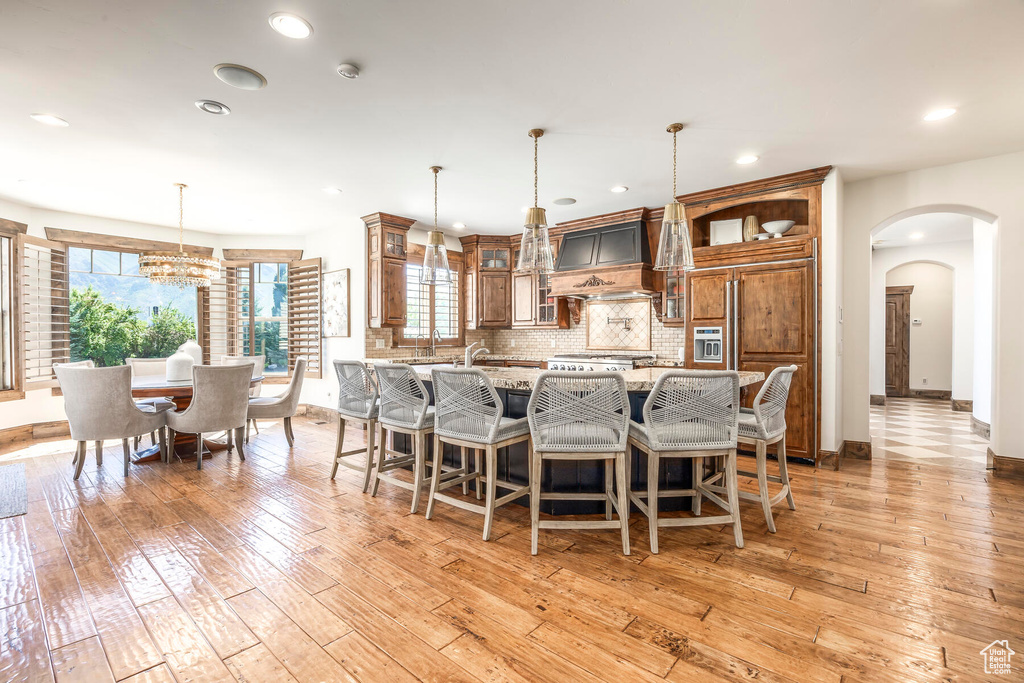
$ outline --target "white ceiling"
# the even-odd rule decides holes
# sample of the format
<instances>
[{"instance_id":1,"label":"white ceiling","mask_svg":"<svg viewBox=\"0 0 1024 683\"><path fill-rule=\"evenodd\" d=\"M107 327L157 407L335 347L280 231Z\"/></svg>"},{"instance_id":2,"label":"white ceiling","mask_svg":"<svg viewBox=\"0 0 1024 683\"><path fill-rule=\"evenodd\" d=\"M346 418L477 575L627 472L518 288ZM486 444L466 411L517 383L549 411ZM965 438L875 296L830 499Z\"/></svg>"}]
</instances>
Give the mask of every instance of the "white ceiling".
<instances>
[{"instance_id":1,"label":"white ceiling","mask_svg":"<svg viewBox=\"0 0 1024 683\"><path fill-rule=\"evenodd\" d=\"M981 8L968 0L793 0L789 2L688 0L420 1L249 0L154 2L131 0L3 0L0 12L0 197L52 209L165 225L177 225L175 182L187 182L186 223L190 228L225 233L301 233L331 227L354 231L358 216L379 210L430 221L432 189L429 165L440 164L440 223L465 222L469 232L514 233L532 196L532 146L526 130L542 126L540 196L554 222L669 200L671 139L663 127L676 120L688 125L680 135L680 193L834 163L853 179L1024 149L1021 124L1024 2L992 0ZM270 85L257 93L233 89L214 78L211 67L222 62L242 63L265 74ZM309 19L316 31L308 41L287 40L268 27L268 15L286 9ZM192 103L201 97L224 101L233 111L227 118L202 113ZM70 128L48 128L28 118L35 111L67 118ZM940 106L958 107L957 117L926 124L921 115ZM344 60L363 67L359 81L344 81L334 70ZM734 159L749 152L762 157L755 165L737 166ZM572 207L553 206L552 200L567 195L580 200ZM619 183L631 187L626 195L608 192ZM336 197L320 191L328 185L344 190Z\"/></svg>"},{"instance_id":2,"label":"white ceiling","mask_svg":"<svg viewBox=\"0 0 1024 683\"><path fill-rule=\"evenodd\" d=\"M967 215L952 213L928 213L910 217L897 221L879 232L872 237L873 247L877 249L973 240L973 219Z\"/></svg>"}]
</instances>

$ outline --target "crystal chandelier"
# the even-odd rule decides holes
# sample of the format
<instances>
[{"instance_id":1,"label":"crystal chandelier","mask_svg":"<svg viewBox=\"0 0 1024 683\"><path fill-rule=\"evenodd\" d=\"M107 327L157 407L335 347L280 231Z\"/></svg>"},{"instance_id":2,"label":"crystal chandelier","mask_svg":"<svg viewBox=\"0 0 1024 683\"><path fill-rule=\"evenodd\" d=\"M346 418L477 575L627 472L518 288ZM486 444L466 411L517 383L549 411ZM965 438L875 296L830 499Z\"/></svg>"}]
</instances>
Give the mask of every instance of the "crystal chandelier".
<instances>
[{"instance_id":1,"label":"crystal chandelier","mask_svg":"<svg viewBox=\"0 0 1024 683\"><path fill-rule=\"evenodd\" d=\"M434 175L434 229L428 232L420 280L421 284L436 285L451 284L451 275L445 242L443 233L439 230L437 221L438 205L438 174L443 167L433 165L430 169Z\"/></svg>"},{"instance_id":2,"label":"crystal chandelier","mask_svg":"<svg viewBox=\"0 0 1024 683\"><path fill-rule=\"evenodd\" d=\"M538 207L538 140L545 132L541 129L531 129L528 134L534 139L534 206L528 209L521 242L519 257L516 267L517 272L549 273L554 270L553 257L546 217L545 209Z\"/></svg>"},{"instance_id":3,"label":"crystal chandelier","mask_svg":"<svg viewBox=\"0 0 1024 683\"><path fill-rule=\"evenodd\" d=\"M183 239L183 190L188 186L181 183L175 183L179 190L179 248L178 252L168 251L142 252L139 257L139 272L155 284L174 285L180 288L191 287L205 288L210 286L212 280L220 278L220 259L189 253L184 250Z\"/></svg>"},{"instance_id":4,"label":"crystal chandelier","mask_svg":"<svg viewBox=\"0 0 1024 683\"><path fill-rule=\"evenodd\" d=\"M673 184L672 193L673 201L665 206L658 250L654 266L655 270L693 270L694 264L691 236L685 217L684 205L675 200L676 194L677 166L677 133L684 128L682 123L673 123L665 129L673 135Z\"/></svg>"}]
</instances>

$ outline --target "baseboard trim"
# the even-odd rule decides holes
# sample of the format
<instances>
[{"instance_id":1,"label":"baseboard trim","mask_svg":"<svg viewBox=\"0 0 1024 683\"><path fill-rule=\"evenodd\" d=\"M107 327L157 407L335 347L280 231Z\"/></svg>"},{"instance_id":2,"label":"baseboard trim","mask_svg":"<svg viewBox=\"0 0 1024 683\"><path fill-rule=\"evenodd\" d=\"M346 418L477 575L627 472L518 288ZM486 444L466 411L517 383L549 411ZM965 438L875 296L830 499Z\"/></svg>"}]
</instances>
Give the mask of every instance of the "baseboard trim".
<instances>
[{"instance_id":1,"label":"baseboard trim","mask_svg":"<svg viewBox=\"0 0 1024 683\"><path fill-rule=\"evenodd\" d=\"M844 441L843 446L842 457L843 461L847 458L858 460L866 460L870 461L872 458L872 446L870 442L850 441Z\"/></svg>"},{"instance_id":2,"label":"baseboard trim","mask_svg":"<svg viewBox=\"0 0 1024 683\"><path fill-rule=\"evenodd\" d=\"M311 419L317 420L321 420L332 423L337 423L339 419L339 415L335 409L312 404L305 404L299 407L303 409L305 416Z\"/></svg>"},{"instance_id":3,"label":"baseboard trim","mask_svg":"<svg viewBox=\"0 0 1024 683\"><path fill-rule=\"evenodd\" d=\"M972 414L971 421L971 428L973 433L986 439L991 439L991 428L989 424L976 418Z\"/></svg>"},{"instance_id":4,"label":"baseboard trim","mask_svg":"<svg viewBox=\"0 0 1024 683\"><path fill-rule=\"evenodd\" d=\"M886 405L886 395L870 395L870 405L877 406L882 406Z\"/></svg>"},{"instance_id":5,"label":"baseboard trim","mask_svg":"<svg viewBox=\"0 0 1024 683\"><path fill-rule=\"evenodd\" d=\"M837 471L840 469L842 461L842 444L839 451L835 451L820 449L818 450L816 467L823 469L830 469Z\"/></svg>"},{"instance_id":6,"label":"baseboard trim","mask_svg":"<svg viewBox=\"0 0 1024 683\"><path fill-rule=\"evenodd\" d=\"M988 466L993 472L993 476L1000 478L1017 479L1024 480L1024 459L997 455L989 448L987 452L988 458Z\"/></svg>"},{"instance_id":7,"label":"baseboard trim","mask_svg":"<svg viewBox=\"0 0 1024 683\"><path fill-rule=\"evenodd\" d=\"M0 453L5 453L14 450L23 444L35 440L59 438L64 438L71 435L67 420L59 420L21 425L0 430Z\"/></svg>"},{"instance_id":8,"label":"baseboard trim","mask_svg":"<svg viewBox=\"0 0 1024 683\"><path fill-rule=\"evenodd\" d=\"M951 400L952 396L950 391L944 390L909 389L907 396L913 398L919 398L943 400Z\"/></svg>"},{"instance_id":9,"label":"baseboard trim","mask_svg":"<svg viewBox=\"0 0 1024 683\"><path fill-rule=\"evenodd\" d=\"M951 399L951 407L954 412L965 412L969 413L973 412L973 400L963 399Z\"/></svg>"}]
</instances>

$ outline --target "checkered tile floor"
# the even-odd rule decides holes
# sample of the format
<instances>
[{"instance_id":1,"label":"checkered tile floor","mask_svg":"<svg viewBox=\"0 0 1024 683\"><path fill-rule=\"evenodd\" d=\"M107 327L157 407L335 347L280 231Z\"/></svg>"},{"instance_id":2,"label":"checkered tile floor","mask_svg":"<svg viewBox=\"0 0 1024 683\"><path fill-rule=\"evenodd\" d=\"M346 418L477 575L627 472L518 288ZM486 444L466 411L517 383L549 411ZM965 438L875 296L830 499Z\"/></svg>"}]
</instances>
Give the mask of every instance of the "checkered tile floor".
<instances>
[{"instance_id":1,"label":"checkered tile floor","mask_svg":"<svg viewBox=\"0 0 1024 683\"><path fill-rule=\"evenodd\" d=\"M988 440L971 432L971 413L952 411L948 401L888 397L885 406L871 406L870 426L873 458L921 462L928 461L944 465L985 466Z\"/></svg>"}]
</instances>

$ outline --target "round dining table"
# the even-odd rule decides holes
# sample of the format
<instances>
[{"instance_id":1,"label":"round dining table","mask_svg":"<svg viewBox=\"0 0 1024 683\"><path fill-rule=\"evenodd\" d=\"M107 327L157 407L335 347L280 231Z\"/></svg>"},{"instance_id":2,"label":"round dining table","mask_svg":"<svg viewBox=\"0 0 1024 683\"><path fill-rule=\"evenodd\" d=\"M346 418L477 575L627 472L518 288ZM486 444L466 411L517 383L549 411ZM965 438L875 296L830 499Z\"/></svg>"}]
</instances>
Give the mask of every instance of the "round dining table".
<instances>
[{"instance_id":1,"label":"round dining table","mask_svg":"<svg viewBox=\"0 0 1024 683\"><path fill-rule=\"evenodd\" d=\"M163 375L132 377L132 397L137 399L154 398L167 398L173 402L177 411L185 410L191 402L193 395L192 379L177 381L168 379ZM181 459L195 459L197 440L195 434L175 433L174 444L168 444ZM159 446L154 446L136 451L133 463L137 464L160 461ZM212 452L228 449L227 441L204 438L204 458L210 458ZM262 376L251 378L250 387L258 386L263 380Z\"/></svg>"}]
</instances>

